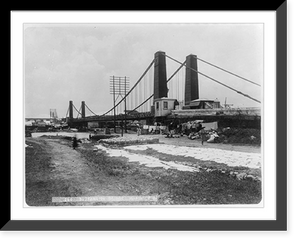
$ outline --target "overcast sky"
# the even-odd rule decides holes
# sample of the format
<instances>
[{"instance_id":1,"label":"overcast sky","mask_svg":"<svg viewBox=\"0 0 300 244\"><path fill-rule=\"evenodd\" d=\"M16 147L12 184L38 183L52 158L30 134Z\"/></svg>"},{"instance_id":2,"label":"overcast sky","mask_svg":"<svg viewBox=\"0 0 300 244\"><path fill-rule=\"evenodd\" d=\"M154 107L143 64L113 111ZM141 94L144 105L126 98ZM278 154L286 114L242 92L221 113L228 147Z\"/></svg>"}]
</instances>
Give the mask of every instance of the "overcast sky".
<instances>
[{"instance_id":1,"label":"overcast sky","mask_svg":"<svg viewBox=\"0 0 300 244\"><path fill-rule=\"evenodd\" d=\"M112 107L112 96L109 91L109 77L113 75L130 77L130 87L134 84L146 69L154 57L154 53L161 50L170 56L183 62L188 54L194 54L198 57L260 84L263 84L263 24L81 24L67 24L46 25L25 25L24 31L25 63L25 117L49 117L49 109L56 109L59 117L65 117L68 107L69 100L73 101L75 106L79 109L81 101L85 101L88 106L97 114L102 114ZM199 75L200 98L218 98L223 105L226 96L228 103L232 103L236 106L245 107L259 106L260 104L223 87L204 77ZM260 87L251 84L222 72L198 61L198 70L257 99L262 100ZM169 77L179 65L167 59L167 76Z\"/></svg>"}]
</instances>

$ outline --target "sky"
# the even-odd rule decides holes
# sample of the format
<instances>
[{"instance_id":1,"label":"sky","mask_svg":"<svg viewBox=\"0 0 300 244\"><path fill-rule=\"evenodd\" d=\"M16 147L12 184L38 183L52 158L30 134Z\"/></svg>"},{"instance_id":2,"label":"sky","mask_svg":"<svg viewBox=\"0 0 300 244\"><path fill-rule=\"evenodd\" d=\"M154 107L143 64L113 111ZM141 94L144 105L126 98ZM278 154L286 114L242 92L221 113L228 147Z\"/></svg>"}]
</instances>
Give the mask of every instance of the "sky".
<instances>
[{"instance_id":1,"label":"sky","mask_svg":"<svg viewBox=\"0 0 300 244\"><path fill-rule=\"evenodd\" d=\"M137 81L153 59L156 51L163 51L168 55L183 62L188 54L194 54L198 57L257 83L263 86L263 24L139 24L24 24L25 110L25 117L49 117L50 109L56 109L59 118L66 116L69 101L72 100L77 109L81 106L81 101L85 101L91 110L97 114L102 114L112 107L113 101L109 86L110 75L129 77L131 87ZM214 82L209 79L199 75L199 92L200 98L218 99L223 104L225 100L236 107L256 107L261 105L249 99ZM230 75L199 61L198 70L242 92L262 101L262 88ZM166 61L168 78L180 65L168 58ZM178 82L184 79L184 73L173 78ZM148 80L153 79L153 74L148 74ZM149 72L153 72L152 68Z\"/></svg>"}]
</instances>

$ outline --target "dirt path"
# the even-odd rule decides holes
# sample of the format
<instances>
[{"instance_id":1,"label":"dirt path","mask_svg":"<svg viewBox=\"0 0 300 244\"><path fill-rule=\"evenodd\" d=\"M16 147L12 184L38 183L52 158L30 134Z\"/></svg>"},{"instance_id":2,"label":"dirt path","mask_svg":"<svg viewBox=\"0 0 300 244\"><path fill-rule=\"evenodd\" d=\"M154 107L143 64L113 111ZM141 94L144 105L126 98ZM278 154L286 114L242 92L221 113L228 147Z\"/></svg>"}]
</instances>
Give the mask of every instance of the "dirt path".
<instances>
[{"instance_id":1,"label":"dirt path","mask_svg":"<svg viewBox=\"0 0 300 244\"><path fill-rule=\"evenodd\" d=\"M54 178L63 178L71 182L74 187L80 188L81 192L81 196L96 196L107 195L112 193L114 194L119 193L116 188L114 188L106 184L101 178L101 176L97 175L88 164L89 162L81 156L80 152L70 148L71 147L61 145L54 141L49 140L48 142L52 149L52 154L53 156L51 162L54 168L52 172Z\"/></svg>"},{"instance_id":2,"label":"dirt path","mask_svg":"<svg viewBox=\"0 0 300 244\"><path fill-rule=\"evenodd\" d=\"M95 168L91 167L86 159L82 157L79 151L73 149L65 142L58 143L58 141L54 139L43 139L28 139L27 143L32 145L33 149L38 148L46 153L48 158L48 162L40 162L38 159L35 163L40 164L38 169L36 165L32 165L30 172L26 172L28 177L30 173L30 180L33 186L35 187L42 182L45 189L47 189L47 196L43 196L47 199L46 205L52 205L49 198L56 197L76 197L99 196L119 196L124 194L114 185L110 184L104 175ZM74 205L86 205L84 204L92 205L91 201L87 203L79 202ZM61 205L57 203L54 205ZM25 150L31 150L29 148Z\"/></svg>"}]
</instances>

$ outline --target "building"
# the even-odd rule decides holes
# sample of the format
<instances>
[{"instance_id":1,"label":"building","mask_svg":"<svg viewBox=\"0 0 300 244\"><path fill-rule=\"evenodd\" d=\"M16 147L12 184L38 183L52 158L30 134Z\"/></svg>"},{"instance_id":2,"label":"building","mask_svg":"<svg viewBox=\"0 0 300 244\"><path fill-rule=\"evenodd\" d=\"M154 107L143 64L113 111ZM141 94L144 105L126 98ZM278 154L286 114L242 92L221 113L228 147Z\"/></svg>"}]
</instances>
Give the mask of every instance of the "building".
<instances>
[{"instance_id":1,"label":"building","mask_svg":"<svg viewBox=\"0 0 300 244\"><path fill-rule=\"evenodd\" d=\"M178 105L178 103L176 99L169 98L165 97L161 97L163 98L158 98L154 100L154 116L157 117L167 116L167 115L171 114L171 111L174 110L176 105Z\"/></svg>"}]
</instances>

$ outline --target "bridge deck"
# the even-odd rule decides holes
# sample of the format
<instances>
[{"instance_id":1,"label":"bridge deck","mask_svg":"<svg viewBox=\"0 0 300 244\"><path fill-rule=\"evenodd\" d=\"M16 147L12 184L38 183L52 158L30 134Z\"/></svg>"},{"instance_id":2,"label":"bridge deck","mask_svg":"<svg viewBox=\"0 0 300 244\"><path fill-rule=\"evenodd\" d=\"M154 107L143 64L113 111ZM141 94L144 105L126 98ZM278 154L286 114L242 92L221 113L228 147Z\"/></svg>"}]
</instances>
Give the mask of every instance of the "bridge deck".
<instances>
[{"instance_id":1,"label":"bridge deck","mask_svg":"<svg viewBox=\"0 0 300 244\"><path fill-rule=\"evenodd\" d=\"M173 110L170 116L183 117L206 116L218 116L216 115L225 116L239 116L237 115L246 116L251 116L255 117L256 116L260 117L261 115L261 109L256 107L248 107L244 108L234 108L226 109L222 108L210 109L197 109L177 110Z\"/></svg>"},{"instance_id":2,"label":"bridge deck","mask_svg":"<svg viewBox=\"0 0 300 244\"><path fill-rule=\"evenodd\" d=\"M205 117L225 117L229 118L230 117L235 118L233 117L241 116L246 119L253 119L261 116L261 108L255 108L251 107L249 108L236 108L226 109L222 108L216 109L199 109L177 110L172 110L170 115L166 116L169 118L190 118L202 116ZM73 119L73 122L78 123L82 122L103 121L114 121L114 115L107 115L105 116L89 116L89 117ZM155 115L150 112L146 112L142 113L127 114L126 117L127 120L136 120L153 118ZM125 114L120 114L116 116L116 121L121 121L125 119Z\"/></svg>"}]
</instances>

